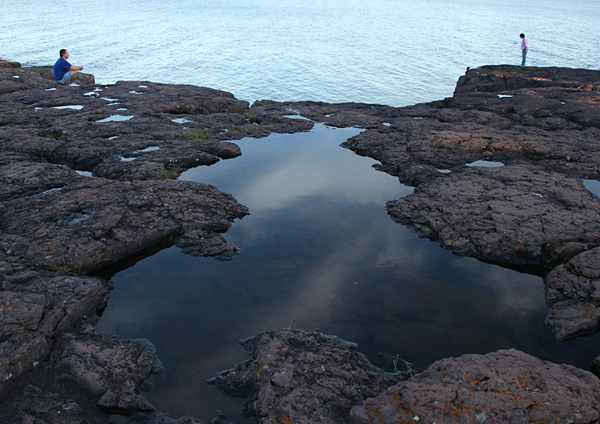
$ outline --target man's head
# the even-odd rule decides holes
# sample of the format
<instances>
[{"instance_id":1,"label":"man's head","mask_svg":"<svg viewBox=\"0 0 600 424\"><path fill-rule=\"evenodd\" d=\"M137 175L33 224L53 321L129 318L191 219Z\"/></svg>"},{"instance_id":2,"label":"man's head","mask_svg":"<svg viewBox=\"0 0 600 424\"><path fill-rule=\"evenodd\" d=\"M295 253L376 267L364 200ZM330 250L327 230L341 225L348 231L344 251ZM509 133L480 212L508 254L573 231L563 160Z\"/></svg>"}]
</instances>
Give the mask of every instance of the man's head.
<instances>
[{"instance_id":1,"label":"man's head","mask_svg":"<svg viewBox=\"0 0 600 424\"><path fill-rule=\"evenodd\" d=\"M520 35L520 39L521 37L522 39L526 37L525 36L522 32Z\"/></svg>"},{"instance_id":2,"label":"man's head","mask_svg":"<svg viewBox=\"0 0 600 424\"><path fill-rule=\"evenodd\" d=\"M69 54L67 50L65 49L61 49L59 52L59 56L64 59L68 59L69 58Z\"/></svg>"}]
</instances>

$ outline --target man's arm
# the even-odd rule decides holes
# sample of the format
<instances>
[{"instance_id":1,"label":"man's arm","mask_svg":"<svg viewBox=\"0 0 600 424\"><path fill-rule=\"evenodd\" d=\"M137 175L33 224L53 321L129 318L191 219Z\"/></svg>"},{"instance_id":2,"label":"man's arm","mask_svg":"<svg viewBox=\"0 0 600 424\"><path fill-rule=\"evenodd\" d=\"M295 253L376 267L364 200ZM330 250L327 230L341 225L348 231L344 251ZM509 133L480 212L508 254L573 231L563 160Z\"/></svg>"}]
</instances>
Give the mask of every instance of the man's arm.
<instances>
[{"instance_id":1,"label":"man's arm","mask_svg":"<svg viewBox=\"0 0 600 424\"><path fill-rule=\"evenodd\" d=\"M82 66L71 66L69 69L69 71L79 71L84 69L84 67Z\"/></svg>"}]
</instances>

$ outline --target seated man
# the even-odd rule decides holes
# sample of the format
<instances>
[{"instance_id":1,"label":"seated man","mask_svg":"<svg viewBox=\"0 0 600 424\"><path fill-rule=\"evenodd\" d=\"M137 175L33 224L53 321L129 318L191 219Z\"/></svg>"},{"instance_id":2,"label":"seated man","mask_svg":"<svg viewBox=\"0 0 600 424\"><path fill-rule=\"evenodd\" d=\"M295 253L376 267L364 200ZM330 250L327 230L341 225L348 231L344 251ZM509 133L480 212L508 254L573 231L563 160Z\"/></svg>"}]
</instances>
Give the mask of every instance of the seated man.
<instances>
[{"instance_id":1,"label":"seated man","mask_svg":"<svg viewBox=\"0 0 600 424\"><path fill-rule=\"evenodd\" d=\"M59 52L60 58L56 62L54 66L54 77L57 82L61 84L69 85L74 82L79 72L85 68L82 66L74 66L70 64L67 60L69 57L69 52L65 49L61 49Z\"/></svg>"}]
</instances>

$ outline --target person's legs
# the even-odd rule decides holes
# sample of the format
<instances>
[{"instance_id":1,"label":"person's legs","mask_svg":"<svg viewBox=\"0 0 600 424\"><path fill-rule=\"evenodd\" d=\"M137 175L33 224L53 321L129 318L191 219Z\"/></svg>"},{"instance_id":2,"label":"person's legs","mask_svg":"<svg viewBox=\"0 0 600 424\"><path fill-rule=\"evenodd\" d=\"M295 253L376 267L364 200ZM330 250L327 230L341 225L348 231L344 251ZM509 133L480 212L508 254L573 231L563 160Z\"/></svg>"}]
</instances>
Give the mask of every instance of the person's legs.
<instances>
[{"instance_id":1,"label":"person's legs","mask_svg":"<svg viewBox=\"0 0 600 424\"><path fill-rule=\"evenodd\" d=\"M65 73L62 79L57 82L64 85L68 85L70 84L72 79L72 75L69 71Z\"/></svg>"},{"instance_id":2,"label":"person's legs","mask_svg":"<svg viewBox=\"0 0 600 424\"><path fill-rule=\"evenodd\" d=\"M77 77L79 73L79 71L69 71L69 72L71 75L71 79L69 83L70 84L72 84L75 80Z\"/></svg>"},{"instance_id":3,"label":"person's legs","mask_svg":"<svg viewBox=\"0 0 600 424\"><path fill-rule=\"evenodd\" d=\"M526 64L526 58L527 52L526 50L522 50L522 62L521 66L525 66Z\"/></svg>"}]
</instances>

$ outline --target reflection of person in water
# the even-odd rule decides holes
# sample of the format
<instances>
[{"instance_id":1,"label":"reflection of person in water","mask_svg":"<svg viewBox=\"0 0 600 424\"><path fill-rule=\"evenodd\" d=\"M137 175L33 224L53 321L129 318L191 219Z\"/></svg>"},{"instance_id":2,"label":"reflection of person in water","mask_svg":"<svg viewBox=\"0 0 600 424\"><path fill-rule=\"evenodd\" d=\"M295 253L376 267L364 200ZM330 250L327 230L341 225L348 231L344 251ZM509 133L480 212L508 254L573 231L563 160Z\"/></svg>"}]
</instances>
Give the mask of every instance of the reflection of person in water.
<instances>
[{"instance_id":1,"label":"reflection of person in water","mask_svg":"<svg viewBox=\"0 0 600 424\"><path fill-rule=\"evenodd\" d=\"M85 68L82 66L74 66L70 64L67 60L69 57L69 52L65 49L61 49L59 52L60 58L56 62L54 66L54 77L57 82L61 84L68 85L72 84L78 76L79 71L83 70Z\"/></svg>"}]
</instances>

